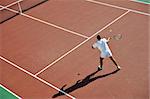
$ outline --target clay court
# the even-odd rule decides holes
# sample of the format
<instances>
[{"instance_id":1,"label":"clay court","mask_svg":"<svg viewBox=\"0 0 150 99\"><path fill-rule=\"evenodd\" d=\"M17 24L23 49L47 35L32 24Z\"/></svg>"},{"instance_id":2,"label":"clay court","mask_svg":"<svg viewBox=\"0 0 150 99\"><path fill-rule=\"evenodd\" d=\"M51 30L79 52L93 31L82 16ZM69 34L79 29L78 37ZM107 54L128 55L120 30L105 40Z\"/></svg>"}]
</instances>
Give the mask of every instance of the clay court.
<instances>
[{"instance_id":1,"label":"clay court","mask_svg":"<svg viewBox=\"0 0 150 99\"><path fill-rule=\"evenodd\" d=\"M2 19L0 26L1 30L1 35L0 68L0 84L11 91L13 93L19 98L26 99L79 99L149 99L149 46L149 22L150 14L149 9L150 5L128 0L48 0L22 12L22 9L26 8L30 5L33 4L41 0L26 0L22 1L12 0L0 0L0 11ZM102 71L97 71L97 67L99 64L99 60L100 54L98 50L93 50L91 47L96 40L96 36L99 34L103 37L109 37L119 33L123 35L122 40L111 40L109 44L114 56L121 68L121 70L117 71L115 65L108 59L104 60L104 67ZM14 6L10 4L15 3ZM110 29L113 31L110 33Z\"/></svg>"}]
</instances>

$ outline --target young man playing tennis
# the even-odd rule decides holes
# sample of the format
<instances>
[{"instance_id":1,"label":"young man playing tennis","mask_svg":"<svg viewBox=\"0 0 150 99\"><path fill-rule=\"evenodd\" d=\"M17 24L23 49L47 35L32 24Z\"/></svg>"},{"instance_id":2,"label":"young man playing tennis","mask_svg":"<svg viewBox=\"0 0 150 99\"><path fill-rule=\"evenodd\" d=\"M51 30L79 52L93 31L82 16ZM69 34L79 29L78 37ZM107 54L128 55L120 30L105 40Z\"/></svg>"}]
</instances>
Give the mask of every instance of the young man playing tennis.
<instances>
[{"instance_id":1,"label":"young man playing tennis","mask_svg":"<svg viewBox=\"0 0 150 99\"><path fill-rule=\"evenodd\" d=\"M111 38L109 37L108 39L104 38L101 38L99 34L97 37L97 40L92 46L93 49L98 48L96 49L100 50L101 53L100 58L100 65L98 66L98 70L102 70L103 63L103 59L109 57L116 66L119 71L121 69L119 65L117 63L112 55L112 53L108 45L108 41L109 42Z\"/></svg>"}]
</instances>

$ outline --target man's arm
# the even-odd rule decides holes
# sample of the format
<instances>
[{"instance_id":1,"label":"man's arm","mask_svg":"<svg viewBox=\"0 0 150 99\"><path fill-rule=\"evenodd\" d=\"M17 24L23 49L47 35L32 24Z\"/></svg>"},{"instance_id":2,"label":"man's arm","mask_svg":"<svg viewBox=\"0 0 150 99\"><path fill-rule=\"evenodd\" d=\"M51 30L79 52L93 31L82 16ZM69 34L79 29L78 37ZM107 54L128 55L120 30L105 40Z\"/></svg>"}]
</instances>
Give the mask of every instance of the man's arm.
<instances>
[{"instance_id":1,"label":"man's arm","mask_svg":"<svg viewBox=\"0 0 150 99\"><path fill-rule=\"evenodd\" d=\"M109 37L107 38L107 42L108 42L113 38Z\"/></svg>"}]
</instances>

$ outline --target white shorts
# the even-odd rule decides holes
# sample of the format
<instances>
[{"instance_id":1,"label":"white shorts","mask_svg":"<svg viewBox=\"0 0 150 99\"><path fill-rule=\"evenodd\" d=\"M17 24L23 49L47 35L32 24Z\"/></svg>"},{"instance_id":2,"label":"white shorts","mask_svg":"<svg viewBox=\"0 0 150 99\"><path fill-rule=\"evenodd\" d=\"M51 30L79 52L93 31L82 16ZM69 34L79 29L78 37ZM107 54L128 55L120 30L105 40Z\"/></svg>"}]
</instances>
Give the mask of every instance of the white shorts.
<instances>
[{"instance_id":1,"label":"white shorts","mask_svg":"<svg viewBox=\"0 0 150 99\"><path fill-rule=\"evenodd\" d=\"M112 56L112 53L108 51L101 53L101 58L104 58Z\"/></svg>"}]
</instances>

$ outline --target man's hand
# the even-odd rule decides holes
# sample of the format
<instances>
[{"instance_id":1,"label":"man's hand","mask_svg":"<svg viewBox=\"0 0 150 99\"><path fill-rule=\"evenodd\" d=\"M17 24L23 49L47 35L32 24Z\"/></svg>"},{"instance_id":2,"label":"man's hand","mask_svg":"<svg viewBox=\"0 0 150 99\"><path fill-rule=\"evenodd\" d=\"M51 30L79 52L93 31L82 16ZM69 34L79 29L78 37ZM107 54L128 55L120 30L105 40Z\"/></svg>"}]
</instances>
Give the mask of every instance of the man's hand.
<instances>
[{"instance_id":1,"label":"man's hand","mask_svg":"<svg viewBox=\"0 0 150 99\"><path fill-rule=\"evenodd\" d=\"M113 38L109 37L108 37L107 41L108 39L108 42Z\"/></svg>"}]
</instances>

